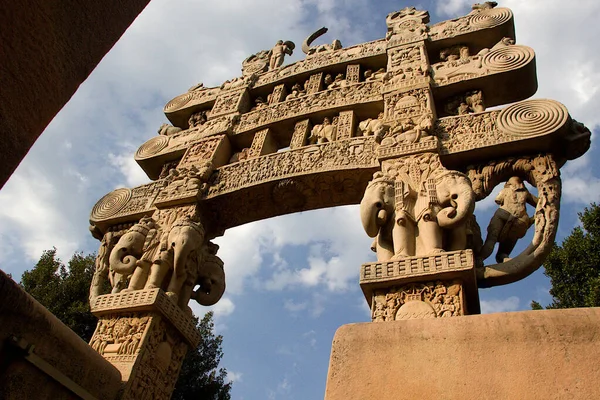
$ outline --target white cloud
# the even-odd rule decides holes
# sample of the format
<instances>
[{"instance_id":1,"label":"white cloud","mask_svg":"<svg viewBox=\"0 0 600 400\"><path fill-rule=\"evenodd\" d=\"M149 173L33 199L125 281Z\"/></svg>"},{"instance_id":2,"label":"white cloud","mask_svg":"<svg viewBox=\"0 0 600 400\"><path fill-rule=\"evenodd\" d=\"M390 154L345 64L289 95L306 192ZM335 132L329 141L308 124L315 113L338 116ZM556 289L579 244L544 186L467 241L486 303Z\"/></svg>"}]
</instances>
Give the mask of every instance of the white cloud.
<instances>
[{"instance_id":1,"label":"white cloud","mask_svg":"<svg viewBox=\"0 0 600 400\"><path fill-rule=\"evenodd\" d=\"M474 2L467 0L438 0L436 10L438 14L451 18L456 17L460 15L464 15L463 11L470 5Z\"/></svg>"},{"instance_id":2,"label":"white cloud","mask_svg":"<svg viewBox=\"0 0 600 400\"><path fill-rule=\"evenodd\" d=\"M284 302L284 309L285 309L293 313L296 312L301 311L307 308L308 303L306 302L295 303L292 299L286 299Z\"/></svg>"},{"instance_id":3,"label":"white cloud","mask_svg":"<svg viewBox=\"0 0 600 400\"><path fill-rule=\"evenodd\" d=\"M520 301L518 297L512 296L505 299L495 300L481 300L481 313L484 314L503 312L514 311L518 310Z\"/></svg>"},{"instance_id":4,"label":"white cloud","mask_svg":"<svg viewBox=\"0 0 600 400\"><path fill-rule=\"evenodd\" d=\"M230 382L242 382L243 374L244 373L239 372L235 372L231 370L228 369L227 372L227 381Z\"/></svg>"}]
</instances>

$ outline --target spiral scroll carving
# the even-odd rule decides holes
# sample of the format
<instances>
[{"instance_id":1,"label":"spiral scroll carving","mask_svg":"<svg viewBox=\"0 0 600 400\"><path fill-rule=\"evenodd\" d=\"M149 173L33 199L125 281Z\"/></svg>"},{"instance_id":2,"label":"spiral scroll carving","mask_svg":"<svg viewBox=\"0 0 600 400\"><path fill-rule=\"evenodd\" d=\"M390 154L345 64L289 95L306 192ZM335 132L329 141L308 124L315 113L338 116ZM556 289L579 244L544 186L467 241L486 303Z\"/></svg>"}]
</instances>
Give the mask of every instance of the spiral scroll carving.
<instances>
[{"instance_id":1,"label":"spiral scroll carving","mask_svg":"<svg viewBox=\"0 0 600 400\"><path fill-rule=\"evenodd\" d=\"M132 194L132 190L125 188L121 188L113 191L104 196L96 203L91 212L90 219L96 221L106 219L118 213L128 202L131 198Z\"/></svg>"},{"instance_id":2,"label":"spiral scroll carving","mask_svg":"<svg viewBox=\"0 0 600 400\"><path fill-rule=\"evenodd\" d=\"M513 45L499 48L484 55L482 62L483 67L487 69L490 73L502 72L504 71L515 70L524 66L533 60L535 54L532 48L524 46L517 46Z\"/></svg>"},{"instance_id":3,"label":"spiral scroll carving","mask_svg":"<svg viewBox=\"0 0 600 400\"><path fill-rule=\"evenodd\" d=\"M505 8L494 8L496 9L483 10L473 16L470 20L470 24L473 28L480 29L491 28L502 24L508 21L512 18L512 13L509 9Z\"/></svg>"},{"instance_id":4,"label":"spiral scroll carving","mask_svg":"<svg viewBox=\"0 0 600 400\"><path fill-rule=\"evenodd\" d=\"M169 142L169 138L165 136L157 136L150 139L140 146L135 155L135 159L141 159L149 157L154 155L158 153L162 150L167 146Z\"/></svg>"},{"instance_id":5,"label":"spiral scroll carving","mask_svg":"<svg viewBox=\"0 0 600 400\"><path fill-rule=\"evenodd\" d=\"M172 111L180 108L187 104L193 97L193 93L189 92L182 95L176 97L170 101L165 105L164 110L166 112Z\"/></svg>"},{"instance_id":6,"label":"spiral scroll carving","mask_svg":"<svg viewBox=\"0 0 600 400\"><path fill-rule=\"evenodd\" d=\"M567 109L562 104L555 101L549 100L536 99L521 102L510 106L501 111L497 119L497 124L500 129L506 133L514 135L525 136L541 135L553 132L563 126L567 121L569 117Z\"/></svg>"}]
</instances>

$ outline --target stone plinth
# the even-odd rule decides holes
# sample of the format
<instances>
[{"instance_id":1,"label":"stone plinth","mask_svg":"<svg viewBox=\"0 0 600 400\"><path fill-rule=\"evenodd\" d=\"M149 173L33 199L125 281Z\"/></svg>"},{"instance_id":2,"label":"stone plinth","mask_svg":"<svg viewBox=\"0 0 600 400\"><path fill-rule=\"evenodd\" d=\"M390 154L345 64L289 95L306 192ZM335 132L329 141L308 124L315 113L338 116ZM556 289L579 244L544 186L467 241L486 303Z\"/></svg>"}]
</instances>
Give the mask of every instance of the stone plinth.
<instances>
[{"instance_id":1,"label":"stone plinth","mask_svg":"<svg viewBox=\"0 0 600 400\"><path fill-rule=\"evenodd\" d=\"M475 276L473 252L469 250L453 251L424 256L408 257L393 261L370 263L361 265L360 284L366 299L371 309L373 321L379 322L417 318L432 318L476 314L480 312L478 292Z\"/></svg>"},{"instance_id":2,"label":"stone plinth","mask_svg":"<svg viewBox=\"0 0 600 400\"><path fill-rule=\"evenodd\" d=\"M121 386L121 377L118 370L94 351L76 334L26 292L14 281L0 270L0 400L45 399L97 399L110 400L117 399Z\"/></svg>"},{"instance_id":3,"label":"stone plinth","mask_svg":"<svg viewBox=\"0 0 600 400\"><path fill-rule=\"evenodd\" d=\"M98 296L91 307L93 314L99 317L99 323L89 344L121 372L125 388L122 399L170 399L183 359L190 345L193 349L198 346L200 336L194 325L191 314L184 311L160 289L150 289Z\"/></svg>"},{"instance_id":4,"label":"stone plinth","mask_svg":"<svg viewBox=\"0 0 600 400\"><path fill-rule=\"evenodd\" d=\"M461 399L600 399L600 386L597 381L600 376L600 308L533 311L470 316L460 318L399 321L379 324L375 323L350 324L340 327L334 337L325 396L325 400L340 400Z\"/></svg>"}]
</instances>

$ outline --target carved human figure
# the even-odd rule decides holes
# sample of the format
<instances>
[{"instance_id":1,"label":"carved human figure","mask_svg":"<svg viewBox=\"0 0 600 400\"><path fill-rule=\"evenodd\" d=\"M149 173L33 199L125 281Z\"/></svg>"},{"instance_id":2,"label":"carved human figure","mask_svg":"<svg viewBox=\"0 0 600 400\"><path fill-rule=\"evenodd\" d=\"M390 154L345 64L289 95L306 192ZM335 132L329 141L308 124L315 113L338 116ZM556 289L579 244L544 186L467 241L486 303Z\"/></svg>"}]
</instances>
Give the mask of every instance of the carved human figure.
<instances>
[{"instance_id":1,"label":"carved human figure","mask_svg":"<svg viewBox=\"0 0 600 400\"><path fill-rule=\"evenodd\" d=\"M333 78L331 74L327 74L324 79L324 82L327 88L327 89L331 89L344 87L348 85L346 80L344 74L340 73L336 75L335 79Z\"/></svg>"},{"instance_id":2,"label":"carved human figure","mask_svg":"<svg viewBox=\"0 0 600 400\"><path fill-rule=\"evenodd\" d=\"M476 3L472 5L472 10L477 11L489 9L491 9L497 6L499 4L495 1L487 1L483 3Z\"/></svg>"},{"instance_id":3,"label":"carved human figure","mask_svg":"<svg viewBox=\"0 0 600 400\"><path fill-rule=\"evenodd\" d=\"M380 302L376 302L375 304L375 308L373 314L373 321L376 322L384 322L385 320L385 305Z\"/></svg>"},{"instance_id":4,"label":"carved human figure","mask_svg":"<svg viewBox=\"0 0 600 400\"><path fill-rule=\"evenodd\" d=\"M293 53L294 46L293 42L288 41L278 40L274 47L271 50L269 54L269 70L275 69L279 67L283 64L284 60L286 54L291 56Z\"/></svg>"},{"instance_id":5,"label":"carved human figure","mask_svg":"<svg viewBox=\"0 0 600 400\"><path fill-rule=\"evenodd\" d=\"M533 219L527 213L526 205L529 204L535 207L538 201L537 197L533 195L529 192L520 178L515 175L507 181L495 200L499 207L496 211L489 224L487 230L487 236L480 253L483 260L489 257L493 251L495 244L499 243L496 260L499 263L506 261L518 240L525 236L526 232L533 223Z\"/></svg>"},{"instance_id":6,"label":"carved human figure","mask_svg":"<svg viewBox=\"0 0 600 400\"><path fill-rule=\"evenodd\" d=\"M417 143L422 137L430 135L433 125L433 118L429 113L420 118L417 123L410 119L397 121L394 125L389 128L388 134L381 142L381 146L391 146L404 143L404 144Z\"/></svg>"},{"instance_id":7,"label":"carved human figure","mask_svg":"<svg viewBox=\"0 0 600 400\"><path fill-rule=\"evenodd\" d=\"M105 281L109 273L109 258L111 251L115 244L115 237L114 232L108 231L103 235L99 249L95 261L95 269L90 288L89 298L90 302L98 296L102 294L101 291Z\"/></svg>"},{"instance_id":8,"label":"carved human figure","mask_svg":"<svg viewBox=\"0 0 600 400\"><path fill-rule=\"evenodd\" d=\"M337 132L337 126L331 123L331 118L325 117L322 124L318 124L314 126L308 139L308 144L319 144L336 141Z\"/></svg>"},{"instance_id":9,"label":"carved human figure","mask_svg":"<svg viewBox=\"0 0 600 400\"><path fill-rule=\"evenodd\" d=\"M292 87L290 94L287 95L285 100L289 100L292 99L297 98L306 94L306 92L299 83L295 83Z\"/></svg>"},{"instance_id":10,"label":"carved human figure","mask_svg":"<svg viewBox=\"0 0 600 400\"><path fill-rule=\"evenodd\" d=\"M207 121L207 112L205 111L198 111L200 112L193 113L188 120L189 127L191 128L205 124Z\"/></svg>"}]
</instances>

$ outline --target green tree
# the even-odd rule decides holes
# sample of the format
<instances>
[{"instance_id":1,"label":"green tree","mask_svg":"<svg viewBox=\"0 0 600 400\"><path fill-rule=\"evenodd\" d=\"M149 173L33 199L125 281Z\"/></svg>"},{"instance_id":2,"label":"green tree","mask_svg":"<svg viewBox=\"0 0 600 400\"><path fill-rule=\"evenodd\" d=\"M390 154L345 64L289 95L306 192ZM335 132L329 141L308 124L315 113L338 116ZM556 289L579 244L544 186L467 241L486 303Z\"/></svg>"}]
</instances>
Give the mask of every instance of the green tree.
<instances>
[{"instance_id":1,"label":"green tree","mask_svg":"<svg viewBox=\"0 0 600 400\"><path fill-rule=\"evenodd\" d=\"M90 312L88 300L89 288L95 269L95 255L74 254L66 267L56 256L56 249L44 251L33 270L23 272L21 283L23 288L84 340L89 343L98 321ZM226 382L227 370L218 367L223 355L222 346L222 336L214 334L213 312L209 312L200 320L194 319L202 338L201 342L197 349L188 351L179 376L172 399L177 400L205 399L210 400L230 400L231 382Z\"/></svg>"},{"instance_id":2,"label":"green tree","mask_svg":"<svg viewBox=\"0 0 600 400\"><path fill-rule=\"evenodd\" d=\"M550 293L554 301L545 308L553 308L596 307L600 306L600 206L593 202L589 208L585 208L582 213L578 213L582 226L574 228L570 234L565 238L560 246L556 244L544 264L545 274L551 281ZM534 300L531 304L532 309L540 309L544 308Z\"/></svg>"}]
</instances>

